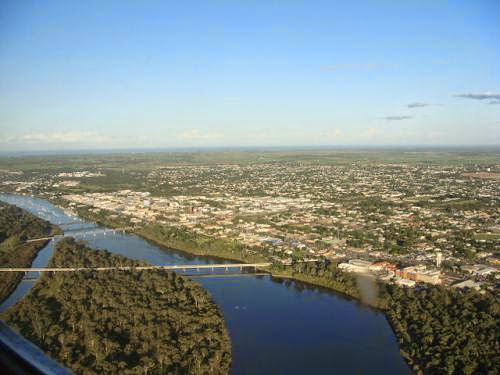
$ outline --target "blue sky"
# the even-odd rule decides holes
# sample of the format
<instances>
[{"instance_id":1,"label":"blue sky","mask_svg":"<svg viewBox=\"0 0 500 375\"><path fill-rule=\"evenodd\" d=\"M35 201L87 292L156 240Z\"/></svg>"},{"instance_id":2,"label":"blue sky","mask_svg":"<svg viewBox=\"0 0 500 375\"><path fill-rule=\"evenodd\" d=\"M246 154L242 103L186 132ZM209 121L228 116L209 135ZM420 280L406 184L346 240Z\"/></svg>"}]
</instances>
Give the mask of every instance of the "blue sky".
<instances>
[{"instance_id":1,"label":"blue sky","mask_svg":"<svg viewBox=\"0 0 500 375\"><path fill-rule=\"evenodd\" d=\"M500 144L500 1L381 0L377 1L249 1L158 1L4 1L0 2L0 147L5 150L25 150L144 147L326 145L429 145L450 144L471 145Z\"/></svg>"}]
</instances>

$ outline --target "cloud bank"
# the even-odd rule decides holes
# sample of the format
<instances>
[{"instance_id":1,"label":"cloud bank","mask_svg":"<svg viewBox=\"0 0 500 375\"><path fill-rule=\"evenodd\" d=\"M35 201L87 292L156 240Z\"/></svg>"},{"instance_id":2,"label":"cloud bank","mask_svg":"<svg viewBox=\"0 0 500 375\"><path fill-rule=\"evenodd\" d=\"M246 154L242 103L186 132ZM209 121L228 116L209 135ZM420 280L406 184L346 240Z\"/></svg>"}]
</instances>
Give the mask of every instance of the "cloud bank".
<instances>
[{"instance_id":1,"label":"cloud bank","mask_svg":"<svg viewBox=\"0 0 500 375\"><path fill-rule=\"evenodd\" d=\"M399 121L404 120L411 119L414 117L412 116L387 116L382 119L384 119L390 121Z\"/></svg>"},{"instance_id":2,"label":"cloud bank","mask_svg":"<svg viewBox=\"0 0 500 375\"><path fill-rule=\"evenodd\" d=\"M419 108L429 106L429 104L427 103L417 102L413 102L415 103L411 103L407 104L407 107L410 108Z\"/></svg>"},{"instance_id":3,"label":"cloud bank","mask_svg":"<svg viewBox=\"0 0 500 375\"><path fill-rule=\"evenodd\" d=\"M223 138L222 134L207 132L203 132L199 129L191 129L186 131L182 132L177 135L177 138L184 140L210 140Z\"/></svg>"},{"instance_id":4,"label":"cloud bank","mask_svg":"<svg viewBox=\"0 0 500 375\"><path fill-rule=\"evenodd\" d=\"M92 143L99 142L103 142L109 140L109 138L99 133L86 131L70 131L66 132L31 132L15 136L1 137L0 142L9 143L45 143L49 144L56 143L69 143L92 142Z\"/></svg>"},{"instance_id":5,"label":"cloud bank","mask_svg":"<svg viewBox=\"0 0 500 375\"><path fill-rule=\"evenodd\" d=\"M494 100L500 100L500 93L495 93L488 91L489 92L481 93L466 93L454 95L454 97L464 98L468 99L483 100L493 99Z\"/></svg>"}]
</instances>

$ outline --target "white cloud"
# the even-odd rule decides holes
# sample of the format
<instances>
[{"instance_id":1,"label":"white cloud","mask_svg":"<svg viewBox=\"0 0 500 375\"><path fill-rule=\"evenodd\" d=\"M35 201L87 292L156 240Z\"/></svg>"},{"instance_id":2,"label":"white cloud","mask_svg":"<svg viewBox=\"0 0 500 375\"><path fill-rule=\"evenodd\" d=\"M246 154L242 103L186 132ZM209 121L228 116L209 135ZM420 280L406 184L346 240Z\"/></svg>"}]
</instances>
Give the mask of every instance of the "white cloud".
<instances>
[{"instance_id":1,"label":"white cloud","mask_svg":"<svg viewBox=\"0 0 500 375\"><path fill-rule=\"evenodd\" d=\"M105 147L113 139L100 133L87 131L63 131L61 132L32 132L16 135L8 135L0 136L0 143L6 149L49 149L86 148Z\"/></svg>"},{"instance_id":2,"label":"white cloud","mask_svg":"<svg viewBox=\"0 0 500 375\"><path fill-rule=\"evenodd\" d=\"M360 136L369 138L380 135L381 131L381 130L376 128L370 127L372 128L369 128L365 131L360 134L362 135Z\"/></svg>"},{"instance_id":3,"label":"white cloud","mask_svg":"<svg viewBox=\"0 0 500 375\"><path fill-rule=\"evenodd\" d=\"M31 132L15 136L5 136L0 139L1 142L6 143L82 143L91 143L107 141L109 138L99 133L93 132L88 132L71 131L67 132Z\"/></svg>"},{"instance_id":4,"label":"white cloud","mask_svg":"<svg viewBox=\"0 0 500 375\"><path fill-rule=\"evenodd\" d=\"M332 129L334 130L324 132L320 134L321 138L321 139L325 140L331 140L329 139L338 140L344 137L344 132L339 128Z\"/></svg>"},{"instance_id":5,"label":"white cloud","mask_svg":"<svg viewBox=\"0 0 500 375\"><path fill-rule=\"evenodd\" d=\"M182 132L177 135L177 138L184 140L214 140L223 138L223 134L213 133L205 133L198 129L191 129L186 131Z\"/></svg>"}]
</instances>

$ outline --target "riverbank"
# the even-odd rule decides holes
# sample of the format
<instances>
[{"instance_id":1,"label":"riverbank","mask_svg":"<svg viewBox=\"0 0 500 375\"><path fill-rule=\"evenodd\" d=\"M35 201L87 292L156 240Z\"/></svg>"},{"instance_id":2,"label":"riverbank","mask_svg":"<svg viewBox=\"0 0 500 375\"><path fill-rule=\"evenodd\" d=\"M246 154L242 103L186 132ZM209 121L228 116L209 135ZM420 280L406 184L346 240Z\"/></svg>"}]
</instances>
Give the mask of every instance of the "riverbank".
<instances>
[{"instance_id":1,"label":"riverbank","mask_svg":"<svg viewBox=\"0 0 500 375\"><path fill-rule=\"evenodd\" d=\"M50 241L39 241L36 245L24 246L20 246L14 257L15 261L9 262L0 262L0 267L5 267L14 266L22 268L29 268L39 253ZM17 272L5 272L0 275L0 305L4 302L18 286L24 278L24 274Z\"/></svg>"},{"instance_id":2,"label":"riverbank","mask_svg":"<svg viewBox=\"0 0 500 375\"><path fill-rule=\"evenodd\" d=\"M231 261L250 263L269 261L269 259L253 254L245 254L243 247L223 239L201 238L174 228L164 227L157 225L127 230L130 232L161 248L169 249L192 256L206 256ZM301 282L316 287L325 288L341 295L345 298L351 299L379 311L385 315L384 309L374 301L362 301L357 289L350 287L346 287L346 284L330 278L314 276L294 271L291 267L276 264L264 271L269 273L271 277L275 278ZM102 210L96 213L81 207L77 212L78 216L106 227L113 228L122 228L130 225L127 221L122 219ZM401 355L415 374L422 374L421 368L405 351L400 348ZM53 203L64 207L64 201L57 201ZM386 315L386 319L396 335L393 325ZM349 274L344 275L350 279Z\"/></svg>"},{"instance_id":3,"label":"riverbank","mask_svg":"<svg viewBox=\"0 0 500 375\"><path fill-rule=\"evenodd\" d=\"M49 242L49 240L26 243L25 239L51 236L61 232L58 227L47 222L16 206L0 202L0 267L30 267L37 255ZM5 273L0 274L0 304L8 298L11 293L15 290L24 277L22 273L13 272Z\"/></svg>"},{"instance_id":4,"label":"riverbank","mask_svg":"<svg viewBox=\"0 0 500 375\"><path fill-rule=\"evenodd\" d=\"M364 372L382 374L386 373L409 374L409 369L399 354L396 340L384 316L355 302L327 289L281 278L256 276L250 277L231 277L222 279L210 277L196 279L212 296L223 312L234 345L232 374L256 373L269 374L279 373L300 374L310 372L312 363L315 372L319 373L335 371L339 373ZM88 246L97 249L109 249L112 253L156 265L169 264L195 264L226 263L212 257L189 255L185 252L157 246L139 236L118 232L105 235L89 236L76 231L76 238L86 237ZM55 223L75 221L77 214L72 210L61 210L47 201L25 196L4 197L4 200L39 214ZM53 249L51 245L42 255L44 260L38 259L34 262L44 267ZM90 222L85 222L82 216L82 227L89 227ZM17 302L25 294L16 292ZM23 283L22 287L33 286L37 283ZM362 325L363 329L352 329ZM70 227L78 229L78 225Z\"/></svg>"},{"instance_id":5,"label":"riverbank","mask_svg":"<svg viewBox=\"0 0 500 375\"><path fill-rule=\"evenodd\" d=\"M128 231L145 239L158 246L179 251L194 256L206 256L231 261L247 263L272 262L270 259L260 255L252 250L250 254L245 247L233 241L209 237L185 232L179 229L157 225L149 225L147 226L128 230ZM336 284L334 280L318 277L314 277L294 272L288 267L279 264L275 264L269 269L265 269L274 277L288 278L314 285L327 288L346 295L352 298L359 299L359 295L356 291L343 288L341 284ZM116 218L109 219L110 213L101 210L98 214L94 213L87 209L77 209L78 216L96 223L103 226L114 228L126 227L130 225L127 221ZM62 202L57 201L53 204L61 205Z\"/></svg>"},{"instance_id":6,"label":"riverbank","mask_svg":"<svg viewBox=\"0 0 500 375\"><path fill-rule=\"evenodd\" d=\"M271 270L271 275L298 281L339 292L364 304L376 308L384 314L397 339L401 355L415 374L432 373L488 373L495 374L495 356L498 346L495 333L496 322L500 319L498 304L489 293L483 296L474 291L464 292L431 286L415 289L406 289L392 284L374 283L378 289L367 294L375 295L376 299L364 298L360 290L366 289L366 283L358 284L359 278L352 274L348 274L337 268L335 263L325 260L321 262L296 262L291 266L275 265ZM197 256L213 256L240 262L248 262L249 258L243 247L224 239L215 239L193 233L184 232L180 229L160 226L149 226L130 231L141 237L158 244L163 247L172 248ZM77 214L100 224L115 228L131 225L115 216L113 220L108 220L106 212L94 213L86 210ZM480 313L483 318L479 321L473 317Z\"/></svg>"},{"instance_id":7,"label":"riverbank","mask_svg":"<svg viewBox=\"0 0 500 375\"><path fill-rule=\"evenodd\" d=\"M194 256L207 256L224 260L249 263L269 261L269 259L254 255L243 255L244 248L235 244L221 239L197 238L192 234L188 234L175 228L169 228L156 225L127 230L128 232L136 235L162 248L168 249ZM357 291L353 288L346 288L345 284L337 282L330 278L318 277L296 272L289 267L281 265L274 265L266 270L272 277L301 282L309 285L328 289L363 304ZM87 208L79 208L75 211L80 218L94 222L99 225L115 229L131 226L128 221L102 210L97 213L91 211ZM421 374L420 366L400 348L401 355L415 374ZM65 200L52 200L52 203L63 208L67 208ZM366 306L385 313L378 305L364 302ZM396 335L397 333L386 315L386 319Z\"/></svg>"},{"instance_id":8,"label":"riverbank","mask_svg":"<svg viewBox=\"0 0 500 375\"><path fill-rule=\"evenodd\" d=\"M238 262L250 263L269 262L268 258L261 256L254 250L249 249L235 241L206 236L187 232L177 228L153 224L142 227L138 227L126 230L127 231L162 247L171 249L185 253L194 256L205 256ZM86 208L79 208L75 210L79 217L93 222L99 225L115 229L118 228L130 228L130 222L119 217L114 217L113 213L102 210L97 213L93 212ZM66 202L62 200L48 200L52 203L63 208L67 208Z\"/></svg>"}]
</instances>

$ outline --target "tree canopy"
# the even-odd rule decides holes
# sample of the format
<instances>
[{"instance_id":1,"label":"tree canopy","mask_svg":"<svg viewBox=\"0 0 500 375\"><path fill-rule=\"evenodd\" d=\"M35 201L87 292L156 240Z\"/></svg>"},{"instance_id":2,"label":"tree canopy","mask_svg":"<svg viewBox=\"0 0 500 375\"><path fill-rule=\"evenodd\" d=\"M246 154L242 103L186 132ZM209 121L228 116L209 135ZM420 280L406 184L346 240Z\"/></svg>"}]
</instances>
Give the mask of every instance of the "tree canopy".
<instances>
[{"instance_id":1,"label":"tree canopy","mask_svg":"<svg viewBox=\"0 0 500 375\"><path fill-rule=\"evenodd\" d=\"M39 251L45 246L48 241L40 241L28 243L24 242L28 239L47 237L59 232L58 228L47 221L41 219L22 209L12 205L0 202L0 267L29 267ZM14 289L22 279L23 275L19 273L0 273L0 301L4 300Z\"/></svg>"},{"instance_id":2,"label":"tree canopy","mask_svg":"<svg viewBox=\"0 0 500 375\"><path fill-rule=\"evenodd\" d=\"M230 339L221 313L207 292L194 282L173 272L158 270L139 271L135 270L118 271L90 271L44 274L29 294L4 314L7 323L59 361L79 374L165 374L223 374L229 372L231 357ZM76 266L94 267L118 265L135 266L144 264L103 250L93 250L71 238L65 238L59 242L50 262L51 267Z\"/></svg>"}]
</instances>

